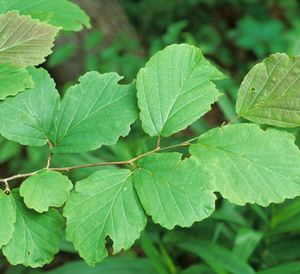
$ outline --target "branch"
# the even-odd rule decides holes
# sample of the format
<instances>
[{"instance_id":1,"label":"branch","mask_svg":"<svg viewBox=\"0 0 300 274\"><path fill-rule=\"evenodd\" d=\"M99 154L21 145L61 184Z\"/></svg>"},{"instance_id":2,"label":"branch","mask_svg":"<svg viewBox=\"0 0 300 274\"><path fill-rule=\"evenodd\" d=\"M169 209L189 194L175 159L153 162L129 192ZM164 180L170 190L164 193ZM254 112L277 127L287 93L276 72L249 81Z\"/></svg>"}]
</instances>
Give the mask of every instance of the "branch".
<instances>
[{"instance_id":1,"label":"branch","mask_svg":"<svg viewBox=\"0 0 300 274\"><path fill-rule=\"evenodd\" d=\"M52 151L51 153L52 148L52 144L50 142L48 143L50 148L50 155L49 153L46 169L47 169L51 171L68 171L76 169L92 167L104 166L109 165L131 165L135 167L136 167L134 163L142 158L154 153L178 147L185 147L190 145L192 141L193 141L199 138L199 136L195 137L182 143L162 148L159 146L152 150L135 157L129 160L125 161L106 162L94 163L79 165L75 166L50 168ZM16 175L2 179L0 179L0 183L1 182L5 184L5 191L10 193L10 189L8 183L10 181L18 179L23 178L29 177L34 175L39 171L33 171L35 172L20 174ZM156 144L159 145L159 142Z\"/></svg>"}]
</instances>

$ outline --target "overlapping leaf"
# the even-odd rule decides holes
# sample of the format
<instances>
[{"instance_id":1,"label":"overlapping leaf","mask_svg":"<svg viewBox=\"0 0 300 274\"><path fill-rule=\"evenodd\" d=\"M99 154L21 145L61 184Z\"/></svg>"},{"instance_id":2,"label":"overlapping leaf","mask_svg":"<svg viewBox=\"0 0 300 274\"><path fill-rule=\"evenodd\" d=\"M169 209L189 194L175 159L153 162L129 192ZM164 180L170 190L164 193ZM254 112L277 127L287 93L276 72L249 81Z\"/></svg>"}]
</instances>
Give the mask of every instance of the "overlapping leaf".
<instances>
[{"instance_id":1,"label":"overlapping leaf","mask_svg":"<svg viewBox=\"0 0 300 274\"><path fill-rule=\"evenodd\" d=\"M184 227L191 226L194 222L199 221L207 217L213 213L215 207L214 203L216 198L212 190L212 182L211 177L198 166L195 159L189 159L181 160L181 154L177 153L165 153L161 154L153 154L142 159L138 162L139 168L137 172L134 176L134 184L142 204L147 214L151 215L154 222L159 224L171 230L176 225Z\"/></svg>"},{"instance_id":2,"label":"overlapping leaf","mask_svg":"<svg viewBox=\"0 0 300 274\"><path fill-rule=\"evenodd\" d=\"M20 188L20 194L24 199L26 206L35 210L40 213L48 210L50 206L59 207L63 205L69 197L69 193L73 186L70 180L65 176L58 172L51 171L45 170L41 170L36 174L30 177L23 182Z\"/></svg>"},{"instance_id":3,"label":"overlapping leaf","mask_svg":"<svg viewBox=\"0 0 300 274\"><path fill-rule=\"evenodd\" d=\"M59 28L43 23L33 19L29 16L21 16L16 12L11 12L0 15L0 63L10 63L21 67L25 67L31 65L37 65L42 63L45 61L45 57L50 54L54 39L59 29Z\"/></svg>"},{"instance_id":4,"label":"overlapping leaf","mask_svg":"<svg viewBox=\"0 0 300 274\"><path fill-rule=\"evenodd\" d=\"M47 213L39 214L27 208L24 204L22 199L19 195L18 190L13 190L12 194L16 204L17 213L16 218L15 229L11 239L7 245L3 247L3 253L12 265L21 264L32 267L39 267L51 262L54 256L59 250L62 235L63 219L56 210L51 209Z\"/></svg>"},{"instance_id":5,"label":"overlapping leaf","mask_svg":"<svg viewBox=\"0 0 300 274\"><path fill-rule=\"evenodd\" d=\"M137 110L134 86L130 85L119 85L118 81L123 78L116 73L99 74L98 72L88 72L79 79L80 83L70 88L66 93L62 101L61 106L56 118L55 129L51 137L55 146L53 151L63 153L83 152L96 149L103 145L110 145L115 144L120 136L126 136L130 130L130 125L137 119Z\"/></svg>"},{"instance_id":6,"label":"overlapping leaf","mask_svg":"<svg viewBox=\"0 0 300 274\"><path fill-rule=\"evenodd\" d=\"M108 255L105 245L107 235L113 240L113 244L114 254L122 250L120 249L128 249L139 236L146 224L146 218L138 199L133 186L131 170L121 169L123 170L106 169L95 173L89 177L76 183L75 191L71 193L71 197L66 204L64 211L64 215L67 219L67 239L73 242L74 246L89 265L94 265Z\"/></svg>"},{"instance_id":7,"label":"overlapping leaf","mask_svg":"<svg viewBox=\"0 0 300 274\"><path fill-rule=\"evenodd\" d=\"M151 58L144 68L139 71L137 78L137 89L138 103L141 110L140 116L144 131L152 136L168 136L187 127L203 115L210 110L212 104L217 100L220 95L215 86L211 81L224 78L223 74L211 65L203 56L200 49L185 44L179 45L172 45L157 53Z\"/></svg>"},{"instance_id":8,"label":"overlapping leaf","mask_svg":"<svg viewBox=\"0 0 300 274\"><path fill-rule=\"evenodd\" d=\"M199 159L207 169L211 171L215 177L215 189L220 192L222 196L230 201L239 205L243 205L246 203L256 203L263 206L267 206L271 203L279 203L288 198L293 198L300 194L300 151L294 143L295 139L293 135L286 132L273 129L261 130L258 125L252 124L239 124L213 129L202 135L197 144L191 146L190 151L192 155Z\"/></svg>"},{"instance_id":9,"label":"overlapping leaf","mask_svg":"<svg viewBox=\"0 0 300 274\"><path fill-rule=\"evenodd\" d=\"M15 203L11 195L6 194L2 191L0 190L1 191L0 196L0 248L8 243L12 236L14 231L14 224L16 220L16 212Z\"/></svg>"},{"instance_id":10,"label":"overlapping leaf","mask_svg":"<svg viewBox=\"0 0 300 274\"><path fill-rule=\"evenodd\" d=\"M243 81L238 94L236 110L239 115L253 122L287 128L300 126L300 56L290 58L286 54L280 53L272 55L252 68Z\"/></svg>"},{"instance_id":11,"label":"overlapping leaf","mask_svg":"<svg viewBox=\"0 0 300 274\"><path fill-rule=\"evenodd\" d=\"M50 77L46 70L31 68L30 71L35 87L18 94L14 97L10 97L0 103L0 133L7 139L18 142L25 145L41 146L46 144L51 126L53 116L58 103L59 103L59 95L55 88L55 83Z\"/></svg>"},{"instance_id":12,"label":"overlapping leaf","mask_svg":"<svg viewBox=\"0 0 300 274\"><path fill-rule=\"evenodd\" d=\"M4 100L7 96L16 95L18 92L23 91L28 88L32 88L34 86L33 82L29 73L26 69L17 67L7 63L8 64L0 64L0 100Z\"/></svg>"},{"instance_id":13,"label":"overlapping leaf","mask_svg":"<svg viewBox=\"0 0 300 274\"><path fill-rule=\"evenodd\" d=\"M17 10L23 15L29 15L34 18L44 21L55 26L60 27L67 31L77 31L81 30L83 26L90 28L90 22L89 18L84 11L79 8L79 6L67 0L38 0L40 1L32 0L0 0L0 13L5 13L8 11L12 11Z\"/></svg>"}]
</instances>

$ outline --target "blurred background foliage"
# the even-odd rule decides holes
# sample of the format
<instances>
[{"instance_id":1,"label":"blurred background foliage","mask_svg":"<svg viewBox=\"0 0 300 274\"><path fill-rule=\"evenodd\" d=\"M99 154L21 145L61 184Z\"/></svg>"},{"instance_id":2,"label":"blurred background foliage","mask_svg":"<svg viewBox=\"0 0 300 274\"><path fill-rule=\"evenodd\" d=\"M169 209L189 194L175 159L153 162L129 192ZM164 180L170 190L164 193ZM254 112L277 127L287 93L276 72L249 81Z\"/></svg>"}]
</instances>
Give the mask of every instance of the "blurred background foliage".
<instances>
[{"instance_id":1,"label":"blurred background foliage","mask_svg":"<svg viewBox=\"0 0 300 274\"><path fill-rule=\"evenodd\" d=\"M201 48L207 58L227 74L228 79L218 83L219 88L224 94L209 113L186 130L177 134L175 138L162 139L162 146L180 142L201 134L208 129L235 118L235 100L238 88L244 76L253 65L274 52L285 52L291 55L300 55L300 3L296 0L222 0L75 0L91 17L93 28L76 33L63 32L57 40L54 52L47 61L46 67L54 78L61 93L87 71L96 70L102 73L113 71L125 76L123 82L131 82L135 77L137 72L152 54L169 44L176 43L188 43ZM41 269L32 270L20 266L12 267L5 261L4 257L0 256L0 273L19 274L48 272L52 274L74 273L79 274L197 274L224 273L243 274L251 273L268 274L278 274L300 273L300 198L264 208L253 205L242 207L235 206L219 198L217 205L217 209L211 218L184 229L176 227L172 232L149 222L146 231L132 249L117 256L112 256L94 268L87 267L84 262L80 261L71 244L64 240L59 254L53 263ZM101 161L126 160L153 148L156 142L142 132L139 122L136 122L129 136L120 140L115 146L105 147L93 152L78 154L63 154L54 156L53 166L67 166ZM24 147L0 138L0 160L2 177L38 169L45 166L48 153L48 148ZM68 174L74 182L89 175L100 167L77 170ZM298 129L293 130L298 142ZM108 238L107 246L110 250L111 245Z\"/></svg>"}]
</instances>

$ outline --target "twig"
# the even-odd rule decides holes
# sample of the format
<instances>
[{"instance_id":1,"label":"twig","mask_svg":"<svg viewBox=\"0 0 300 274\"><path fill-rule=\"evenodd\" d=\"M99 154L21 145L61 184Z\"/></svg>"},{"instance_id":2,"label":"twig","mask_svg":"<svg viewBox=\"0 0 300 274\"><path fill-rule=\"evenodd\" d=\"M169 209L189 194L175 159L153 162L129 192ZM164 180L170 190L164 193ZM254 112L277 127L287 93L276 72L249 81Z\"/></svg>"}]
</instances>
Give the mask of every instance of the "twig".
<instances>
[{"instance_id":1,"label":"twig","mask_svg":"<svg viewBox=\"0 0 300 274\"><path fill-rule=\"evenodd\" d=\"M52 150L53 146L51 142L48 140L49 150L49 155L48 156L46 168L49 169L50 165L51 165L52 157Z\"/></svg>"},{"instance_id":2,"label":"twig","mask_svg":"<svg viewBox=\"0 0 300 274\"><path fill-rule=\"evenodd\" d=\"M131 165L135 167L135 162L151 154L161 151L167 150L172 148L190 146L191 142L199 138L199 136L195 137L182 143L162 148L159 146L152 150L135 157L131 159L126 161L122 161L93 163L73 166L65 167L56 167L50 168L52 151L48 157L47 165L46 169L53 171L68 171L76 169L92 167L104 166L109 165ZM17 179L29 177L34 175L38 172L34 170L34 172L22 174L15 175L7 178L1 179L0 178L0 182L4 183L7 191L9 192L10 190L8 183L9 181ZM50 152L52 149L52 145L49 141Z\"/></svg>"}]
</instances>

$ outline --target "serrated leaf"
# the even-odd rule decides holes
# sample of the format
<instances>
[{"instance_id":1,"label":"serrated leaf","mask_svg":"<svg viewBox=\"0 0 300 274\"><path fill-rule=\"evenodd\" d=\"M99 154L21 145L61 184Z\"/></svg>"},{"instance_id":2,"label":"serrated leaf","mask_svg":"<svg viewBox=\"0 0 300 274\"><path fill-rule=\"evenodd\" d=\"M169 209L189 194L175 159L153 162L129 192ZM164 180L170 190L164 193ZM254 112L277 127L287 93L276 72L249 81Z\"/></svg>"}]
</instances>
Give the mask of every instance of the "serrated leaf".
<instances>
[{"instance_id":1,"label":"serrated leaf","mask_svg":"<svg viewBox=\"0 0 300 274\"><path fill-rule=\"evenodd\" d=\"M238 115L256 123L272 125L274 126L287 128L300 126L300 56L290 58L286 54L280 53L276 53L267 58L261 63L255 65L245 77L238 92L237 104L236 108Z\"/></svg>"},{"instance_id":2,"label":"serrated leaf","mask_svg":"<svg viewBox=\"0 0 300 274\"><path fill-rule=\"evenodd\" d=\"M90 22L89 18L85 12L76 4L66 0L38 0L40 1L32 0L0 0L0 13L5 13L8 11L18 10L22 15L29 15L34 18L44 21L55 26L60 27L67 31L77 31L81 30L84 26L90 29Z\"/></svg>"},{"instance_id":3,"label":"serrated leaf","mask_svg":"<svg viewBox=\"0 0 300 274\"><path fill-rule=\"evenodd\" d=\"M23 91L28 88L33 88L34 84L28 71L24 68L20 68L16 66L7 63L5 64L0 64L0 100L4 99L8 96L16 95L18 92Z\"/></svg>"},{"instance_id":4,"label":"serrated leaf","mask_svg":"<svg viewBox=\"0 0 300 274\"><path fill-rule=\"evenodd\" d=\"M0 133L7 139L18 142L24 145L41 146L47 143L49 133L52 121L52 117L59 102L59 95L55 88L55 83L50 77L47 71L43 69L30 68L29 71L32 77L35 87L18 94L14 97L10 97L0 103Z\"/></svg>"},{"instance_id":5,"label":"serrated leaf","mask_svg":"<svg viewBox=\"0 0 300 274\"><path fill-rule=\"evenodd\" d=\"M254 124L236 124L213 129L200 136L198 143L191 146L190 151L192 155L199 159L205 167L213 173L215 177L215 189L220 192L222 196L230 201L239 205L243 205L247 203L256 203L262 206L267 206L271 203L279 203L288 198L293 198L300 194L300 152L298 148L294 143L295 139L293 135L289 133L270 128L264 131Z\"/></svg>"},{"instance_id":6,"label":"serrated leaf","mask_svg":"<svg viewBox=\"0 0 300 274\"><path fill-rule=\"evenodd\" d=\"M69 196L69 193L73 186L71 182L67 176L63 176L61 173L52 171L45 170L41 170L36 174L30 177L23 182L20 187L20 196L22 196L27 207L35 210L40 213L48 210L50 206L57 207L61 207L65 203Z\"/></svg>"},{"instance_id":7,"label":"serrated leaf","mask_svg":"<svg viewBox=\"0 0 300 274\"><path fill-rule=\"evenodd\" d=\"M131 170L122 169L108 169L99 171L87 178L76 183L75 191L72 192L69 200L68 200L64 209L64 215L67 219L67 239L73 242L75 249L79 251L80 256L90 265L94 265L108 255L105 245L107 235L112 239L114 254L122 250L120 249L127 249L132 246L134 242L139 236L146 224L146 218L133 187Z\"/></svg>"},{"instance_id":8,"label":"serrated leaf","mask_svg":"<svg viewBox=\"0 0 300 274\"><path fill-rule=\"evenodd\" d=\"M16 210L14 201L11 195L5 194L2 190L0 193L0 244L0 248L8 243L12 237L14 230L14 224L16 220Z\"/></svg>"},{"instance_id":9,"label":"serrated leaf","mask_svg":"<svg viewBox=\"0 0 300 274\"><path fill-rule=\"evenodd\" d=\"M63 220L59 213L56 210L52 209L45 213L41 214L27 208L23 202L22 198L19 196L18 189L14 189L12 194L16 204L17 213L16 218L15 229L12 238L7 245L3 247L3 253L12 265L21 264L32 267L39 267L51 262L55 254L58 252L62 236Z\"/></svg>"},{"instance_id":10,"label":"serrated leaf","mask_svg":"<svg viewBox=\"0 0 300 274\"><path fill-rule=\"evenodd\" d=\"M134 86L130 85L119 85L117 82L123 78L116 73L99 74L98 72L88 72L79 79L80 83L70 88L66 93L62 101L60 109L57 115L55 129L52 135L52 139L55 146L52 150L57 153L67 153L82 152L96 149L103 145L110 145L115 144L120 136L126 136L130 130L130 126L137 118L137 110Z\"/></svg>"},{"instance_id":11,"label":"serrated leaf","mask_svg":"<svg viewBox=\"0 0 300 274\"><path fill-rule=\"evenodd\" d=\"M137 92L139 108L141 109L140 117L144 131L151 136L168 136L187 127L211 109L211 105L216 101L220 95L214 84L210 81L224 78L223 74L211 65L203 56L199 48L185 44L176 45L176 44L167 47L163 50L156 53L139 72L137 78Z\"/></svg>"},{"instance_id":12,"label":"serrated leaf","mask_svg":"<svg viewBox=\"0 0 300 274\"><path fill-rule=\"evenodd\" d=\"M59 30L59 28L43 23L33 19L29 16L21 16L16 12L10 12L0 15L0 63L10 63L17 66L24 67L31 65L39 65L45 61L45 57L50 54L54 39Z\"/></svg>"},{"instance_id":13,"label":"serrated leaf","mask_svg":"<svg viewBox=\"0 0 300 274\"><path fill-rule=\"evenodd\" d=\"M168 229L172 229L177 225L183 227L191 226L194 222L202 220L212 214L215 208L215 203L216 197L213 193L211 183L211 177L196 164L196 160L192 158L186 159L182 161L180 153L162 153L148 156L142 159L138 162L139 168L137 172L134 176L134 184L141 202L147 214L151 216L154 222L159 224Z\"/></svg>"}]
</instances>

